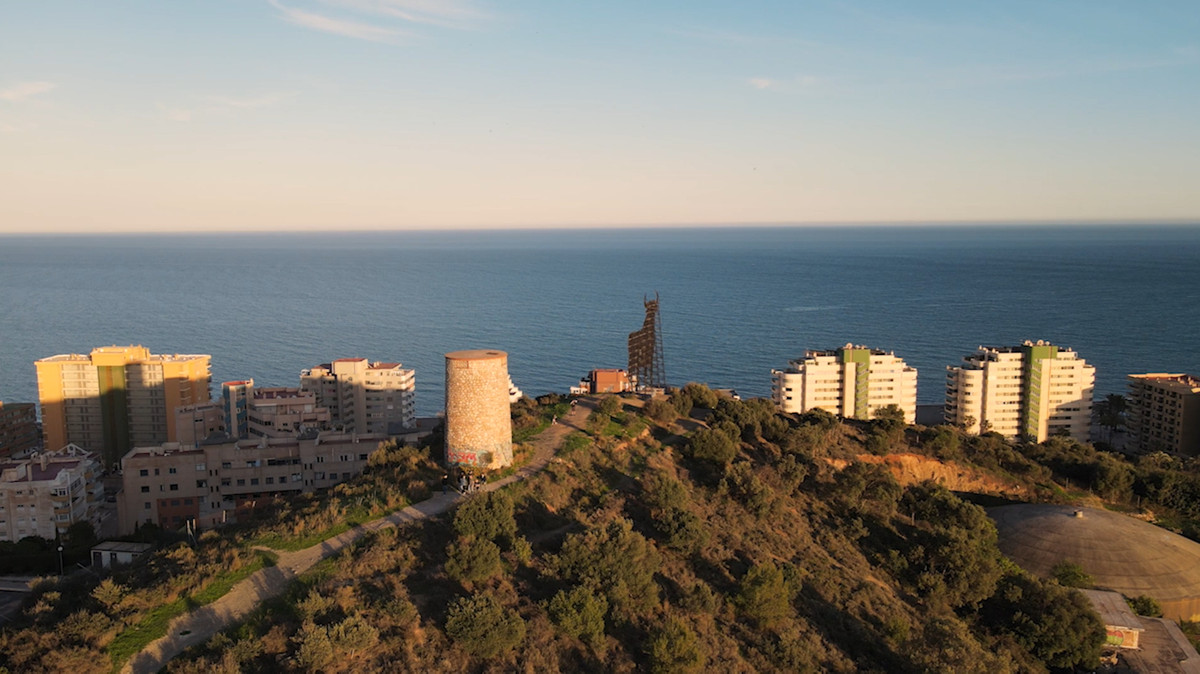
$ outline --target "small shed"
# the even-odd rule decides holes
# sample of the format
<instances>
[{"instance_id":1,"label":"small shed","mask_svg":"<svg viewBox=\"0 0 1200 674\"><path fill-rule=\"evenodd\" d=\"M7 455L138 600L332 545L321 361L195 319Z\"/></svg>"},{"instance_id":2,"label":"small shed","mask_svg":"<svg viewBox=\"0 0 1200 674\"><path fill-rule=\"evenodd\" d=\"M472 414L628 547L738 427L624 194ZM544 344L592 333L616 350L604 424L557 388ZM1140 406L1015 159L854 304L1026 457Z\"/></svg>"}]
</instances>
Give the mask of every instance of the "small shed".
<instances>
[{"instance_id":1,"label":"small shed","mask_svg":"<svg viewBox=\"0 0 1200 674\"><path fill-rule=\"evenodd\" d=\"M1144 627L1140 618L1133 612L1121 593L1098 590L1080 590L1088 599L1105 624L1108 646L1125 649L1137 649Z\"/></svg>"},{"instance_id":2,"label":"small shed","mask_svg":"<svg viewBox=\"0 0 1200 674\"><path fill-rule=\"evenodd\" d=\"M92 568L97 569L101 568L108 569L121 565L129 564L146 553L154 547L153 544L115 541L99 543L91 549Z\"/></svg>"}]
</instances>

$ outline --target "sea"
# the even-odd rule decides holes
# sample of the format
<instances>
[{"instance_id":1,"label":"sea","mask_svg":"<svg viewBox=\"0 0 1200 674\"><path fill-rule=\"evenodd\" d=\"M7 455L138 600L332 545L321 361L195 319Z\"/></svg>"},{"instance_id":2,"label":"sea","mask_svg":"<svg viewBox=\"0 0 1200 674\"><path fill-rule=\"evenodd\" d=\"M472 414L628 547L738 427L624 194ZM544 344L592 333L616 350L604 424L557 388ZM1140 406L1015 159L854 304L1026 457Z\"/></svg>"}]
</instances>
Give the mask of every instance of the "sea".
<instances>
[{"instance_id":1,"label":"sea","mask_svg":"<svg viewBox=\"0 0 1200 674\"><path fill-rule=\"evenodd\" d=\"M671 386L696 381L751 397L770 396L771 372L811 349L831 349L850 343L892 351L919 370L918 402L937 405L943 398L946 369L981 345L1012 345L1039 339L1074 349L1097 369L1096 396L1124 392L1127 373L1200 372L1200 225L937 225L546 230L0 237L0 402L37 401L34 360L56 354L85 353L98 346L142 344L155 353L210 353L215 396L222 381L252 377L258 386L298 386L299 371L343 356L402 363L416 371L418 415L432 416L443 408L444 352L480 348L507 350L512 380L529 395L566 391L592 368L627 366L626 335L643 324L643 299L659 297L666 378Z\"/></svg>"}]
</instances>

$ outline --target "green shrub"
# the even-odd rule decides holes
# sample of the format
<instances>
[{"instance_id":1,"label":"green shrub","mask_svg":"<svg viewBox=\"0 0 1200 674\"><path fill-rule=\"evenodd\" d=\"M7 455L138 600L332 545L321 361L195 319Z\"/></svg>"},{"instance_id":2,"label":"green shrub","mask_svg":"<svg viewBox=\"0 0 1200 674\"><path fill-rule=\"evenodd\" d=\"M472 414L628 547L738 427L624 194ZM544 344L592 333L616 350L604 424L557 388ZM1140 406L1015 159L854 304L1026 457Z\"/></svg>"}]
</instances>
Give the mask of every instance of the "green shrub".
<instances>
[{"instance_id":1,"label":"green shrub","mask_svg":"<svg viewBox=\"0 0 1200 674\"><path fill-rule=\"evenodd\" d=\"M489 540L461 539L449 546L447 553L446 572L451 578L460 582L477 583L499 575L502 571L499 546Z\"/></svg>"},{"instance_id":2,"label":"green shrub","mask_svg":"<svg viewBox=\"0 0 1200 674\"><path fill-rule=\"evenodd\" d=\"M552 621L568 636L581 639L594 646L600 643L603 637L608 603L604 596L596 594L586 587L579 586L569 591L560 591L551 600L548 606L548 613Z\"/></svg>"},{"instance_id":3,"label":"green shrub","mask_svg":"<svg viewBox=\"0 0 1200 674\"><path fill-rule=\"evenodd\" d=\"M481 594L468 597L461 597L453 602L449 608L446 626L446 633L468 652L482 658L493 658L509 652L524 640L526 631L525 622L516 611L504 607L491 594Z\"/></svg>"},{"instance_id":4,"label":"green shrub","mask_svg":"<svg viewBox=\"0 0 1200 674\"><path fill-rule=\"evenodd\" d=\"M680 674L701 671L706 659L698 639L693 631L679 617L671 616L657 629L651 635L648 645L648 652L651 672L666 674Z\"/></svg>"},{"instance_id":5,"label":"green shrub","mask_svg":"<svg viewBox=\"0 0 1200 674\"><path fill-rule=\"evenodd\" d=\"M1080 588L1091 588L1094 584L1094 580L1092 576L1084 571L1084 570L1079 564L1067 561L1062 561L1055 565L1051 571L1052 577L1065 587Z\"/></svg>"}]
</instances>

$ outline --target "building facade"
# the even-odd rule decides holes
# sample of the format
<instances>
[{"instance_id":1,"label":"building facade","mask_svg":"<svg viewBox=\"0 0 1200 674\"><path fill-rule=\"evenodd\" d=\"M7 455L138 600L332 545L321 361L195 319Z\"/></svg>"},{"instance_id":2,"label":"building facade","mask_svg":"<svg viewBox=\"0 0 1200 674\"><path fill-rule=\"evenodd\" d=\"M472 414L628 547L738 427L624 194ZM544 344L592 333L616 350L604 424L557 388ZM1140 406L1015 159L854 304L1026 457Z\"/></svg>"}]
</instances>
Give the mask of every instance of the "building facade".
<instances>
[{"instance_id":1,"label":"building facade","mask_svg":"<svg viewBox=\"0 0 1200 674\"><path fill-rule=\"evenodd\" d=\"M1128 433L1127 448L1143 452L1161 451L1183 455L1200 456L1200 377L1182 374L1152 373L1128 375L1129 389L1126 422Z\"/></svg>"},{"instance_id":2,"label":"building facade","mask_svg":"<svg viewBox=\"0 0 1200 674\"><path fill-rule=\"evenodd\" d=\"M100 479L101 466L96 455L72 444L57 451L38 453L27 459L0 461L0 540L17 541L27 536L54 539L76 522L88 522L98 531L105 487Z\"/></svg>"},{"instance_id":3,"label":"building facade","mask_svg":"<svg viewBox=\"0 0 1200 674\"><path fill-rule=\"evenodd\" d=\"M1040 340L1009 347L982 347L964 358L961 365L947 367L945 422L963 428L970 433L993 431L1010 438L1025 438L1040 442L1053 435L1066 435L1084 443L1089 439L1092 412L1095 370L1071 349L1056 346Z\"/></svg>"},{"instance_id":4,"label":"building facade","mask_svg":"<svg viewBox=\"0 0 1200 674\"><path fill-rule=\"evenodd\" d=\"M445 442L447 464L492 470L511 465L513 460L511 414L506 352L496 350L465 350L445 354L446 367L445 394L446 401Z\"/></svg>"},{"instance_id":5,"label":"building facade","mask_svg":"<svg viewBox=\"0 0 1200 674\"><path fill-rule=\"evenodd\" d=\"M90 452L97 452L108 466L115 465L132 446L177 440L175 408L209 402L210 355L153 355L143 346L111 346L94 349L90 355L70 354L52 356L35 362L37 373L45 446L51 450L74 444Z\"/></svg>"},{"instance_id":6,"label":"building facade","mask_svg":"<svg viewBox=\"0 0 1200 674\"><path fill-rule=\"evenodd\" d=\"M572 395L631 392L636 390L636 377L631 377L626 370L617 368L598 368L592 370L583 378L576 387L571 387L570 391Z\"/></svg>"},{"instance_id":7,"label":"building facade","mask_svg":"<svg viewBox=\"0 0 1200 674\"><path fill-rule=\"evenodd\" d=\"M915 422L916 407L917 371L891 352L848 344L835 350L807 351L803 358L790 361L787 370L772 370L772 394L777 407L785 413L801 413L815 409L821 409L849 418L868 420L873 418L877 410L892 405L902 409L906 423Z\"/></svg>"},{"instance_id":8,"label":"building facade","mask_svg":"<svg viewBox=\"0 0 1200 674\"><path fill-rule=\"evenodd\" d=\"M400 363L369 362L364 358L343 358L302 371L300 377L300 388L314 395L317 405L328 409L332 426L340 430L364 433L386 433L415 427L415 379L413 370L402 368Z\"/></svg>"},{"instance_id":9,"label":"building facade","mask_svg":"<svg viewBox=\"0 0 1200 674\"><path fill-rule=\"evenodd\" d=\"M0 401L0 460L32 451L40 445L41 435L38 429L35 403L11 403L7 405Z\"/></svg>"},{"instance_id":10,"label":"building facade","mask_svg":"<svg viewBox=\"0 0 1200 674\"><path fill-rule=\"evenodd\" d=\"M122 459L122 490L118 497L119 529L122 535L131 533L141 524L148 522L172 529L180 528L190 519L204 527L233 518L239 508L265 504L273 497L331 487L359 475L367 464L369 456L388 436L367 434L316 434L310 438L264 438L216 443L203 443L198 447L172 443L135 448Z\"/></svg>"}]
</instances>

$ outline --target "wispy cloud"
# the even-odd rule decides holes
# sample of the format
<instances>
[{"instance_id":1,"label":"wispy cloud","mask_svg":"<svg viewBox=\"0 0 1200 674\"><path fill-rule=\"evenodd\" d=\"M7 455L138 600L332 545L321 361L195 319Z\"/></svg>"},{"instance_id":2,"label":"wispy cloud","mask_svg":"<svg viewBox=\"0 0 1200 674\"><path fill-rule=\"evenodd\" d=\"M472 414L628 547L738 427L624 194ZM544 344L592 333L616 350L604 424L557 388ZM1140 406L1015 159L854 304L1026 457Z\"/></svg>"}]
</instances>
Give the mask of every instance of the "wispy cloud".
<instances>
[{"instance_id":1,"label":"wispy cloud","mask_svg":"<svg viewBox=\"0 0 1200 674\"><path fill-rule=\"evenodd\" d=\"M491 17L465 0L317 0L325 7L336 11L339 16L283 4L282 0L267 0L288 22L311 29L351 38L377 42L392 42L417 35L412 30L412 25L424 25L463 30L477 27Z\"/></svg>"},{"instance_id":2,"label":"wispy cloud","mask_svg":"<svg viewBox=\"0 0 1200 674\"><path fill-rule=\"evenodd\" d=\"M54 83L41 81L37 82L29 82L19 83L6 89L0 90L0 100L15 102L20 102L41 94L46 93L56 88Z\"/></svg>"},{"instance_id":3,"label":"wispy cloud","mask_svg":"<svg viewBox=\"0 0 1200 674\"><path fill-rule=\"evenodd\" d=\"M269 0L270 4L280 11L285 20L293 24L320 31L357 39L378 42L391 42L404 35L399 31L361 22L334 18L320 14L286 6L275 0Z\"/></svg>"},{"instance_id":4,"label":"wispy cloud","mask_svg":"<svg viewBox=\"0 0 1200 674\"><path fill-rule=\"evenodd\" d=\"M489 18L485 12L462 0L321 0L324 4L375 15L389 17L412 23L426 24L449 28L462 29L474 27Z\"/></svg>"}]
</instances>

